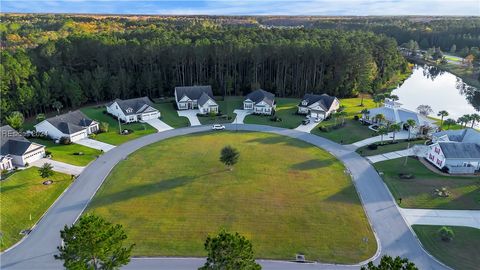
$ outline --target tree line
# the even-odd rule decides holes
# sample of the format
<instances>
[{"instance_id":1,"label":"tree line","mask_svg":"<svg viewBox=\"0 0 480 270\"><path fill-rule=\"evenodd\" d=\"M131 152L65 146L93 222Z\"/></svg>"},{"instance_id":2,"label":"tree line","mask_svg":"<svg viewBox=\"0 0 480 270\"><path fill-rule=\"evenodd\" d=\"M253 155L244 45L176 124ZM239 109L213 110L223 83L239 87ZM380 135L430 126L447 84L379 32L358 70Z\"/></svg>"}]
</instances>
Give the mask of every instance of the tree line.
<instances>
[{"instance_id":1,"label":"tree line","mask_svg":"<svg viewBox=\"0 0 480 270\"><path fill-rule=\"evenodd\" d=\"M394 39L364 31L325 30L319 29L267 29L258 27L224 26L208 21L178 23L174 20L137 21L114 19L97 19L81 17L76 20L55 16L49 18L49 24L42 21L32 28L31 22L17 22L9 17L0 29L6 33L1 44L7 47L2 52L0 74L2 82L1 91L2 96L1 109L2 117L12 111L20 111L28 116L53 110L52 104L60 102L64 108L80 106L85 103L100 102L117 98L128 98L147 95L151 97L172 96L174 87L180 85L211 84L216 95L243 95L256 88L263 88L283 97L298 97L306 93L326 93L340 97L354 96L361 92L374 93L382 90L400 73L408 71L408 64L397 50L397 44ZM11 45L6 38L14 32L22 38L31 39L28 46ZM50 39L38 39L39 29L46 35L55 36Z\"/></svg>"}]
</instances>

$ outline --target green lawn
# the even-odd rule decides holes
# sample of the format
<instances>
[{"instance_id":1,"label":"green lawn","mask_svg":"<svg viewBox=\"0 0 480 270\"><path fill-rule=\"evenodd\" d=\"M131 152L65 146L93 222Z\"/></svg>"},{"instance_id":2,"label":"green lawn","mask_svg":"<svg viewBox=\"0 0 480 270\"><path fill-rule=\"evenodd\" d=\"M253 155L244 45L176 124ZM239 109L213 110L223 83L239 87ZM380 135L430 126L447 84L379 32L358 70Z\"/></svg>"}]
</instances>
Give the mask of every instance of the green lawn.
<instances>
[{"instance_id":1,"label":"green lawn","mask_svg":"<svg viewBox=\"0 0 480 270\"><path fill-rule=\"evenodd\" d=\"M355 263L371 257L376 251L376 242L350 177L344 173L345 167L330 154L311 145L289 138L271 134L239 132L212 132L178 137L153 144L139 150L120 163L107 178L89 206L88 210L104 217L111 222L123 224L131 242L135 242L134 256L205 256L203 245L207 235L216 233L223 227L228 230L239 232L252 240L257 258L292 259L296 253L303 252L308 260L319 260L324 262ZM240 151L240 159L231 172L219 161L220 149L226 145L231 145Z\"/></svg>"},{"instance_id":2,"label":"green lawn","mask_svg":"<svg viewBox=\"0 0 480 270\"><path fill-rule=\"evenodd\" d=\"M480 210L480 179L473 177L456 177L439 175L431 171L427 168L419 161L413 158L408 158L407 166L404 166L405 158L400 158L377 163L373 164L378 171L383 173L382 177L395 198L402 198L402 202L401 206L407 208L449 209L465 209ZM434 195L434 190L446 187L452 194L446 198ZM401 179L398 173L409 173L414 175L415 179Z\"/></svg>"},{"instance_id":3,"label":"green lawn","mask_svg":"<svg viewBox=\"0 0 480 270\"><path fill-rule=\"evenodd\" d=\"M188 118L179 116L176 109L175 104L173 98L172 100L168 100L161 102L155 103L154 106L157 110L159 110L161 114L161 118L159 118L167 124L174 128L188 127L190 124Z\"/></svg>"},{"instance_id":4,"label":"green lawn","mask_svg":"<svg viewBox=\"0 0 480 270\"><path fill-rule=\"evenodd\" d=\"M232 112L236 109L243 109L243 103L244 97L226 97L225 100L221 100L223 97L219 97L215 99L219 106L221 114L226 114L229 118L223 117L212 117L208 116L204 117L199 117L199 121L200 121L202 125L209 125L217 123L230 123L234 121L236 114Z\"/></svg>"},{"instance_id":5,"label":"green lawn","mask_svg":"<svg viewBox=\"0 0 480 270\"><path fill-rule=\"evenodd\" d=\"M363 156L369 156L381 154L395 151L404 150L408 148L408 147L412 147L416 144L424 144L426 140L414 140L410 141L404 140L396 141L395 143L391 143L391 140L387 140L389 141L384 141L384 144L377 143L378 147L376 150L370 150L367 146L361 147L356 150L356 152Z\"/></svg>"},{"instance_id":6,"label":"green lawn","mask_svg":"<svg viewBox=\"0 0 480 270\"><path fill-rule=\"evenodd\" d=\"M447 226L454 231L455 236L453 240L449 242L442 241L438 235L438 231L442 226L413 225L412 227L426 250L440 261L453 268L453 269L472 270L478 269L480 262L479 250L478 249L480 245L480 230L475 228L455 226Z\"/></svg>"},{"instance_id":7,"label":"green lawn","mask_svg":"<svg viewBox=\"0 0 480 270\"><path fill-rule=\"evenodd\" d=\"M25 170L16 172L5 180L0 182L0 203L1 207L0 216L0 227L3 235L1 243L1 250L4 250L21 239L20 231L31 228L58 197L71 183L70 175L61 174L56 172L51 178L55 183L47 186L42 184L44 180L39 176L37 168L33 167Z\"/></svg>"},{"instance_id":8,"label":"green lawn","mask_svg":"<svg viewBox=\"0 0 480 270\"><path fill-rule=\"evenodd\" d=\"M95 140L101 141L110 144L115 145L119 145L127 141L135 139L139 137L153 133L158 131L151 126L145 123L140 123L122 124L122 129L129 129L135 131L127 135L123 135L119 134L118 120L109 115L102 112L106 111L105 106L94 106L92 107L85 107L80 110L92 119L96 120L98 122L106 122L109 124L109 128L108 132L97 134Z\"/></svg>"},{"instance_id":9,"label":"green lawn","mask_svg":"<svg viewBox=\"0 0 480 270\"><path fill-rule=\"evenodd\" d=\"M46 146L46 151L50 151L52 154L52 159L55 160L79 166L86 166L92 161L97 158L97 156L101 155L101 151L99 150L76 144L65 145L59 144L55 144L52 140L42 139L30 139L34 142ZM83 152L83 155L74 155L75 152Z\"/></svg>"},{"instance_id":10,"label":"green lawn","mask_svg":"<svg viewBox=\"0 0 480 270\"><path fill-rule=\"evenodd\" d=\"M277 105L276 108L276 116L283 120L279 122L275 122L270 120L271 116L249 115L244 118L244 123L249 124L254 124L267 125L279 127L292 129L298 127L301 123L305 116L296 114L297 110L297 106L301 99L289 98L276 98Z\"/></svg>"},{"instance_id":11,"label":"green lawn","mask_svg":"<svg viewBox=\"0 0 480 270\"><path fill-rule=\"evenodd\" d=\"M318 129L322 126L327 127L335 125L335 120L333 117L328 120L322 122L310 132L313 134L318 135L342 144L350 144L376 135L374 131L371 130L360 122L353 119L355 115L361 116L360 113L363 109L375 108L375 104L372 99L365 98L363 101L364 106L360 106L361 102L361 98L348 98L346 99L340 99L340 104L345 106L345 111L347 115L345 119L345 126L325 132ZM340 123L341 119L336 119L337 123Z\"/></svg>"}]
</instances>

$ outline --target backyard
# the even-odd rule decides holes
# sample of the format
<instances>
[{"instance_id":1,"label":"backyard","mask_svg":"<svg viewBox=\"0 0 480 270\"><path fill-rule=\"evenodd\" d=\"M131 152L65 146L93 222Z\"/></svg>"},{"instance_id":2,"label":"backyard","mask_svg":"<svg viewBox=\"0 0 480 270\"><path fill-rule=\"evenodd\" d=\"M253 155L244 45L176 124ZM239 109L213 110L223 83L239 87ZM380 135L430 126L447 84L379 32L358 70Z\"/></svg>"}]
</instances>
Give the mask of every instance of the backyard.
<instances>
[{"instance_id":1,"label":"backyard","mask_svg":"<svg viewBox=\"0 0 480 270\"><path fill-rule=\"evenodd\" d=\"M96 149L90 148L82 145L74 144L65 145L61 144L55 144L52 140L44 139L29 139L33 142L46 146L46 151L51 152L52 158L54 160L78 166L85 166L95 159L100 155L101 155L101 151ZM73 153L84 153L76 155Z\"/></svg>"},{"instance_id":2,"label":"backyard","mask_svg":"<svg viewBox=\"0 0 480 270\"><path fill-rule=\"evenodd\" d=\"M340 123L342 119L336 119L332 117L328 120L323 121L312 130L311 133L334 141L338 143L346 144L350 144L376 135L374 131L369 129L369 128L358 121L354 120L355 114L360 116L360 112L364 109L374 108L375 104L372 99L366 98L363 101L363 106L360 106L361 102L361 98L348 98L346 99L340 99L340 104L346 107L344 110L347 114L345 118L345 126L327 131L322 131L318 128L323 127L330 128L336 124Z\"/></svg>"},{"instance_id":3,"label":"backyard","mask_svg":"<svg viewBox=\"0 0 480 270\"><path fill-rule=\"evenodd\" d=\"M296 253L303 253L308 260L337 263L356 263L371 257L377 249L376 241L354 187L342 164L328 153L313 146L297 140L273 134L242 132L211 132L173 138L150 145L132 154L113 169L89 206L87 212L93 212L113 222L124 226L129 236L128 241L136 244L134 256L206 256L203 246L206 237L222 228L241 233L252 241L257 258L293 259ZM232 170L227 169L219 160L220 150L224 145L230 145L238 149L241 157Z\"/></svg>"},{"instance_id":4,"label":"backyard","mask_svg":"<svg viewBox=\"0 0 480 270\"><path fill-rule=\"evenodd\" d=\"M33 167L25 170L15 172L13 175L9 176L6 180L0 181L0 204L2 208L0 212L0 225L2 234L1 243L1 249L2 251L19 241L22 237L20 231L31 228L58 197L72 182L71 176L55 172L53 176L48 178L53 180L53 184L49 185L42 185L43 180L39 175L38 168Z\"/></svg>"},{"instance_id":5,"label":"backyard","mask_svg":"<svg viewBox=\"0 0 480 270\"><path fill-rule=\"evenodd\" d=\"M80 109L84 113L90 118L100 123L104 122L108 123L109 127L107 132L97 134L94 139L100 141L110 144L115 145L119 145L127 141L132 140L136 138L156 132L157 130L151 126L145 123L139 123L121 124L122 130L128 129L134 132L127 135L123 135L119 134L119 129L118 120L107 114L103 112L106 111L105 106L93 106Z\"/></svg>"},{"instance_id":6,"label":"backyard","mask_svg":"<svg viewBox=\"0 0 480 270\"><path fill-rule=\"evenodd\" d=\"M300 115L296 114L297 110L297 106L301 99L289 98L275 98L277 104L275 115L283 121L272 121L271 116L267 115L264 116L260 115L249 115L245 117L244 122L246 124L254 124L274 126L279 127L292 129L298 127L301 123L304 118L305 120L305 115Z\"/></svg>"},{"instance_id":7,"label":"backyard","mask_svg":"<svg viewBox=\"0 0 480 270\"><path fill-rule=\"evenodd\" d=\"M452 241L447 242L440 239L438 231L442 226L414 225L412 227L417 235L422 244L428 252L442 262L454 269L471 270L477 269L480 264L480 258L478 248L480 245L480 230L475 228L454 226L447 226L453 230L455 236Z\"/></svg>"},{"instance_id":8,"label":"backyard","mask_svg":"<svg viewBox=\"0 0 480 270\"><path fill-rule=\"evenodd\" d=\"M409 157L406 166L404 165L405 159L401 158L375 163L374 167L383 174L382 177L395 198L402 198L401 207L410 208L443 209L474 210L480 210L480 179L473 177L461 177L445 176L434 173L425 167L421 162L414 158ZM435 190L445 187L450 194L448 197L442 197L435 194ZM400 177L400 173L413 175L414 179L404 179Z\"/></svg>"}]
</instances>

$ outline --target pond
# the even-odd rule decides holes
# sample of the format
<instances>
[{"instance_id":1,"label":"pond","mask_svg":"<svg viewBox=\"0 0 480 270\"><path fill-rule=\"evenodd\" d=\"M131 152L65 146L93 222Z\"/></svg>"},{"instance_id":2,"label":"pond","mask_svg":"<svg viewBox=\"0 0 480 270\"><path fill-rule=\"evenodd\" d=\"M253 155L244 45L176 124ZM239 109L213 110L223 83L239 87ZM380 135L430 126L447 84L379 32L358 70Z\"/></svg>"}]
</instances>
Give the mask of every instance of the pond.
<instances>
[{"instance_id":1,"label":"pond","mask_svg":"<svg viewBox=\"0 0 480 270\"><path fill-rule=\"evenodd\" d=\"M414 111L420 105L430 105L434 112L430 115L436 117L438 111L445 110L450 114L447 118L456 119L465 114L479 113L480 109L480 90L464 83L462 79L448 72L443 71L433 66L423 65L416 65L411 76L399 87L393 90L392 94L397 95L404 108Z\"/></svg>"}]
</instances>

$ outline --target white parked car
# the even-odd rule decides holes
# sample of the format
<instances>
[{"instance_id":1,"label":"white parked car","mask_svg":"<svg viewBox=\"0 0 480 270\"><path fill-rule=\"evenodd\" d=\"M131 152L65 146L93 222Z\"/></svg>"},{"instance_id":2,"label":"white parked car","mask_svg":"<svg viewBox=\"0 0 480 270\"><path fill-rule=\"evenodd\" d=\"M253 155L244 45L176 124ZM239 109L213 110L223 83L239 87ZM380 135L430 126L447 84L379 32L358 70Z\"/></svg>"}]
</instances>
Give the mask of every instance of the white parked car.
<instances>
[{"instance_id":1,"label":"white parked car","mask_svg":"<svg viewBox=\"0 0 480 270\"><path fill-rule=\"evenodd\" d=\"M314 121L315 123L319 123L321 120L321 118L315 118Z\"/></svg>"},{"instance_id":2,"label":"white parked car","mask_svg":"<svg viewBox=\"0 0 480 270\"><path fill-rule=\"evenodd\" d=\"M212 127L212 130L224 130L225 128L225 126L223 125L218 124L214 124Z\"/></svg>"}]
</instances>

